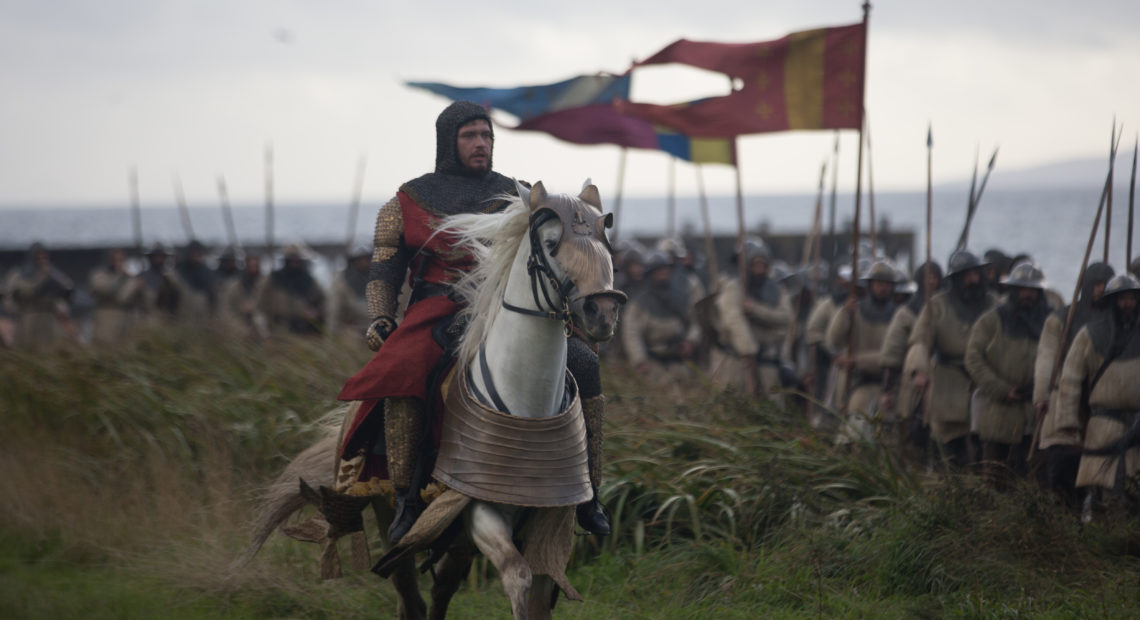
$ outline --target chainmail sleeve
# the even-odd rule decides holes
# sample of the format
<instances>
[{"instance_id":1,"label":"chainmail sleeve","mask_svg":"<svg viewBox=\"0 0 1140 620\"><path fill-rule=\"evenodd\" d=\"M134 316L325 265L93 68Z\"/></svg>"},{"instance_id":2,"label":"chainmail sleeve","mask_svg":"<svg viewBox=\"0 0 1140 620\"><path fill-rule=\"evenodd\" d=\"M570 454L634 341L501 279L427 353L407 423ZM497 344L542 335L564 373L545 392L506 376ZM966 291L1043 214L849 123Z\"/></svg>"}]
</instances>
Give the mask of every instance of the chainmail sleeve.
<instances>
[{"instance_id":1,"label":"chainmail sleeve","mask_svg":"<svg viewBox=\"0 0 1140 620\"><path fill-rule=\"evenodd\" d=\"M394 197L379 210L374 235L374 247L366 291L369 312L373 320L383 317L393 321L397 314L398 295L409 264L409 254L403 240L403 222L399 199Z\"/></svg>"}]
</instances>

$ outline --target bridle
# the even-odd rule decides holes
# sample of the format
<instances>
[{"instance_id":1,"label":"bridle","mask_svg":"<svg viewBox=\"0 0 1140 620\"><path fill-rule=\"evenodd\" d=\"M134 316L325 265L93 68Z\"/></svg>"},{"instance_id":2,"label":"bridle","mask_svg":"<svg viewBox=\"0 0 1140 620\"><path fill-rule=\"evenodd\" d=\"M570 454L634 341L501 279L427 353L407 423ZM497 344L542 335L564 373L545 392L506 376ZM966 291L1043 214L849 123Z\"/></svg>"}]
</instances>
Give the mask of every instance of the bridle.
<instances>
[{"instance_id":1,"label":"bridle","mask_svg":"<svg viewBox=\"0 0 1140 620\"><path fill-rule=\"evenodd\" d=\"M532 215L529 227L530 249L527 261L527 272L530 279L532 295L536 309L523 308L512 304L503 299L502 305L504 309L524 315L561 321L567 338L572 334L572 316L569 306L569 295L575 286L568 276L559 281L542 246L538 233L539 228L551 219L558 218L557 214L548 209L541 209ZM552 291L557 294L560 304L554 301Z\"/></svg>"}]
</instances>

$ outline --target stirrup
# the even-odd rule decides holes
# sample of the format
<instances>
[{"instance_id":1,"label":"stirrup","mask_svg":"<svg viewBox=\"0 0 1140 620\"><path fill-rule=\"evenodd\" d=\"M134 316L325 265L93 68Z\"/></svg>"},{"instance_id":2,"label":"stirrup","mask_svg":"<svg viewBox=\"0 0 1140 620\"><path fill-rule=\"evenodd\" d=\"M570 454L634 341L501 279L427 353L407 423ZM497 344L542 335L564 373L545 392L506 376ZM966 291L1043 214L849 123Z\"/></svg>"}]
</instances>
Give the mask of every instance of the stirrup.
<instances>
[{"instance_id":1,"label":"stirrup","mask_svg":"<svg viewBox=\"0 0 1140 620\"><path fill-rule=\"evenodd\" d=\"M600 535L609 535L612 530L611 524L602 504L596 495L589 501L578 505L576 509L576 514L578 525L591 534Z\"/></svg>"},{"instance_id":2,"label":"stirrup","mask_svg":"<svg viewBox=\"0 0 1140 620\"><path fill-rule=\"evenodd\" d=\"M420 497L418 490L411 489L397 490L395 502L395 514L388 530L389 541L393 544L398 543L407 533L427 506Z\"/></svg>"}]
</instances>

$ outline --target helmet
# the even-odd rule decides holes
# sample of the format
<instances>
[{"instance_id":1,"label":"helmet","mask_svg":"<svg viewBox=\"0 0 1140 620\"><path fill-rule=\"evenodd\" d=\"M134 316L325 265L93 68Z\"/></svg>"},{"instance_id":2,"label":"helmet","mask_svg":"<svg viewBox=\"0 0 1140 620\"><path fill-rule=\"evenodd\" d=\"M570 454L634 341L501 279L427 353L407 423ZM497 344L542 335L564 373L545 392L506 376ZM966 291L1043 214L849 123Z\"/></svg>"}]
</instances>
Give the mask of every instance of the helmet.
<instances>
[{"instance_id":1,"label":"helmet","mask_svg":"<svg viewBox=\"0 0 1140 620\"><path fill-rule=\"evenodd\" d=\"M660 240L657 244L655 249L675 259L682 259L687 257L689 253L687 248L682 240L678 238L668 237Z\"/></svg>"},{"instance_id":2,"label":"helmet","mask_svg":"<svg viewBox=\"0 0 1140 620\"><path fill-rule=\"evenodd\" d=\"M918 286L915 281L907 279L902 279L896 282L894 289L894 294L912 295L918 292Z\"/></svg>"},{"instance_id":3,"label":"helmet","mask_svg":"<svg viewBox=\"0 0 1140 620\"><path fill-rule=\"evenodd\" d=\"M968 250L963 249L955 251L950 257L947 269L946 276L950 276L970 270L985 267L988 263L980 259Z\"/></svg>"},{"instance_id":4,"label":"helmet","mask_svg":"<svg viewBox=\"0 0 1140 620\"><path fill-rule=\"evenodd\" d=\"M756 259L761 259L771 263L771 254L768 248L763 241L757 238L752 238L745 240L743 247L744 254L746 262L750 262ZM739 250L733 254L735 260L739 257Z\"/></svg>"},{"instance_id":5,"label":"helmet","mask_svg":"<svg viewBox=\"0 0 1140 620\"><path fill-rule=\"evenodd\" d=\"M1128 271L1134 275L1140 276L1140 257L1136 257L1128 266Z\"/></svg>"},{"instance_id":6,"label":"helmet","mask_svg":"<svg viewBox=\"0 0 1140 620\"><path fill-rule=\"evenodd\" d=\"M899 280L895 270L890 264L885 261L877 261L865 269L860 279L862 280L871 281L875 280L895 283Z\"/></svg>"},{"instance_id":7,"label":"helmet","mask_svg":"<svg viewBox=\"0 0 1140 620\"><path fill-rule=\"evenodd\" d=\"M1041 269L1031 262L1022 262L1014 266L1010 273L1000 281L1002 285L1043 290L1047 288L1047 284L1043 273Z\"/></svg>"},{"instance_id":8,"label":"helmet","mask_svg":"<svg viewBox=\"0 0 1140 620\"><path fill-rule=\"evenodd\" d=\"M301 242L294 242L286 245L283 250L283 255L285 259L295 259L308 260L311 254L310 250Z\"/></svg>"},{"instance_id":9,"label":"helmet","mask_svg":"<svg viewBox=\"0 0 1140 620\"><path fill-rule=\"evenodd\" d=\"M146 253L146 256L170 256L170 251L164 243L156 241Z\"/></svg>"},{"instance_id":10,"label":"helmet","mask_svg":"<svg viewBox=\"0 0 1140 620\"><path fill-rule=\"evenodd\" d=\"M658 251L654 251L645 259L645 272L648 274L658 269L671 267L672 263L670 259L665 253Z\"/></svg>"},{"instance_id":11,"label":"helmet","mask_svg":"<svg viewBox=\"0 0 1140 620\"><path fill-rule=\"evenodd\" d=\"M1107 299L1111 296L1121 293L1131 291L1140 291L1140 280L1129 274L1122 274L1114 277L1107 284L1103 295L1103 299Z\"/></svg>"}]
</instances>

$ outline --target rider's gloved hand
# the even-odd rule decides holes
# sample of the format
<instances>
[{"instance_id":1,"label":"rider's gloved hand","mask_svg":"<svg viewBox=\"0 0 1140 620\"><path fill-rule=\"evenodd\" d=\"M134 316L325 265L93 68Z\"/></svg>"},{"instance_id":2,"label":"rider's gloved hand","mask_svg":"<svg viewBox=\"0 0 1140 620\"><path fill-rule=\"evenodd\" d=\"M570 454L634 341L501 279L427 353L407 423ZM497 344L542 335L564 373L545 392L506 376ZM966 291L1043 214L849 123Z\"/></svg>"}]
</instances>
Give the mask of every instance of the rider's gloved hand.
<instances>
[{"instance_id":1,"label":"rider's gloved hand","mask_svg":"<svg viewBox=\"0 0 1140 620\"><path fill-rule=\"evenodd\" d=\"M391 333L395 330L396 325L394 320L388 317L377 317L369 326L364 333L367 345L372 351L378 351Z\"/></svg>"}]
</instances>

